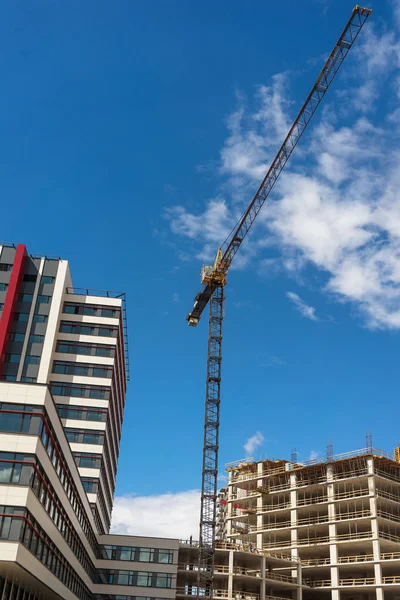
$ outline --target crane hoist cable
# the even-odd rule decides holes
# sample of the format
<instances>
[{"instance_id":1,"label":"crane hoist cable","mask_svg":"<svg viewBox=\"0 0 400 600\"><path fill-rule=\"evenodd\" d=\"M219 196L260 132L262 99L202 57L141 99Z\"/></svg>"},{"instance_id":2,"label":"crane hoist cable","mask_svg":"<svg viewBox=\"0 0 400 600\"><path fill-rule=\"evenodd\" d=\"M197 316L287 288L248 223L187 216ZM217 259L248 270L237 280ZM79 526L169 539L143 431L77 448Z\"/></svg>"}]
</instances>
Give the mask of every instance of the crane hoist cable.
<instances>
[{"instance_id":1,"label":"crane hoist cable","mask_svg":"<svg viewBox=\"0 0 400 600\"><path fill-rule=\"evenodd\" d=\"M210 304L208 339L208 348L202 478L200 518L199 557L197 588L197 597L212 598L217 500L218 453L219 445L221 366L222 362L222 326L224 315L224 292L229 268L235 256L303 134L353 45L362 28L372 11L356 4L348 21L275 157L254 197L223 245L217 251L214 264L210 266L203 266L201 273L202 290L196 295L194 305L187 317L188 324L193 327L197 325L206 306Z\"/></svg>"}]
</instances>

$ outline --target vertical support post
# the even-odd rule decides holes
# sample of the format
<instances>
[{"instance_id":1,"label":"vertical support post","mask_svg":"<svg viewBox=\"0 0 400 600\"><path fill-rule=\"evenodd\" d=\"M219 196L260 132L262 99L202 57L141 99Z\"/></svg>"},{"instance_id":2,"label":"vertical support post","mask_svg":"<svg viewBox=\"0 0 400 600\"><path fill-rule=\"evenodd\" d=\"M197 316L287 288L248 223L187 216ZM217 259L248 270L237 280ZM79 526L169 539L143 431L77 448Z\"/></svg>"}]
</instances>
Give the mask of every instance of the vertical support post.
<instances>
[{"instance_id":1,"label":"vertical support post","mask_svg":"<svg viewBox=\"0 0 400 600\"><path fill-rule=\"evenodd\" d=\"M224 313L224 285L215 288L210 300L206 393L202 478L200 524L200 534L199 539L200 543L197 594L197 598L212 598L213 590L214 555L215 543L218 462L220 409L220 396L222 349L222 328Z\"/></svg>"},{"instance_id":2,"label":"vertical support post","mask_svg":"<svg viewBox=\"0 0 400 600\"><path fill-rule=\"evenodd\" d=\"M297 568L297 592L296 596L297 600L301 600L303 599L302 578L302 567L300 559L298 559Z\"/></svg>"}]
</instances>

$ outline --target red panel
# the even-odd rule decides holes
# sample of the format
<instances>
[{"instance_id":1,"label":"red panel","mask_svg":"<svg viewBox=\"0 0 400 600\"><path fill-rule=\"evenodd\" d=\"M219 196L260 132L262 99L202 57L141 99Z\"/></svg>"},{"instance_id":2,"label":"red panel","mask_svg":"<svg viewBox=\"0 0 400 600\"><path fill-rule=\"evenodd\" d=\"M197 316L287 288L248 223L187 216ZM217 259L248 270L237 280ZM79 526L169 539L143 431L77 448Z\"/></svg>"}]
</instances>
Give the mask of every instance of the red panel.
<instances>
[{"instance_id":1,"label":"red panel","mask_svg":"<svg viewBox=\"0 0 400 600\"><path fill-rule=\"evenodd\" d=\"M0 320L0 377L2 373L8 337L13 320L15 308L17 302L19 289L22 278L26 254L26 246L20 243L17 247L12 270L2 313Z\"/></svg>"}]
</instances>

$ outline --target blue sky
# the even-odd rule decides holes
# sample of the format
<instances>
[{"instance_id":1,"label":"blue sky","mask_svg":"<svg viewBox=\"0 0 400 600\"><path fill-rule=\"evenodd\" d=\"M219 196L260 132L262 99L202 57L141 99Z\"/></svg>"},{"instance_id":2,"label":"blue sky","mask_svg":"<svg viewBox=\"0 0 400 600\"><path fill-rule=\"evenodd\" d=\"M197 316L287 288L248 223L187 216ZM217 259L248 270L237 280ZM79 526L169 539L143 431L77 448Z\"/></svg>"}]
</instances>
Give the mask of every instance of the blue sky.
<instances>
[{"instance_id":1,"label":"blue sky","mask_svg":"<svg viewBox=\"0 0 400 600\"><path fill-rule=\"evenodd\" d=\"M354 6L349 0L302 0L296 3L230 2L59 2L38 0L33 7L17 1L2 5L0 66L2 71L0 172L3 207L0 239L27 243L29 250L69 259L75 285L127 291L132 381L129 388L117 486L116 530L140 533L196 534L200 477L206 355L207 316L195 330L187 327L185 317L198 290L201 263L211 259L225 234L252 196ZM295 447L301 460L324 452L330 439L336 453L364 446L366 431L372 430L374 445L390 450L400 441L396 415L399 385L400 259L399 135L400 131L400 11L388 0L369 2L374 12L319 111L230 273L226 296L220 467L252 450L255 457L289 457ZM140 530L146 512L155 519L156 531Z\"/></svg>"}]
</instances>

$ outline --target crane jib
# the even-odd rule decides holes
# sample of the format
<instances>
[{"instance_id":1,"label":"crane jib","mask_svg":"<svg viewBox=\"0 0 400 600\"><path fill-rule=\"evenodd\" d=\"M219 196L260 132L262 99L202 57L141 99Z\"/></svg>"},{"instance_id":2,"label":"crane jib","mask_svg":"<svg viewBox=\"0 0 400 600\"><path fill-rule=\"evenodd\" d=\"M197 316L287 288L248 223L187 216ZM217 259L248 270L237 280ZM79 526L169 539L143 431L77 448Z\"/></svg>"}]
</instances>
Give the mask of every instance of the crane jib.
<instances>
[{"instance_id":1,"label":"crane jib","mask_svg":"<svg viewBox=\"0 0 400 600\"><path fill-rule=\"evenodd\" d=\"M366 20L370 15L372 11L357 5L354 9L350 18L303 105L300 110L258 190L243 215L238 225L225 245L222 260L226 274L231 264L233 259L283 170L329 87L344 61ZM207 302L196 305L187 317L189 324L197 324L211 296L209 294ZM202 300L206 298L201 291Z\"/></svg>"},{"instance_id":2,"label":"crane jib","mask_svg":"<svg viewBox=\"0 0 400 600\"><path fill-rule=\"evenodd\" d=\"M202 269L204 287L196 296L193 308L187 317L189 325L196 326L207 304L210 306L204 430L203 460L200 515L199 558L197 573L197 598L204 600L213 598L214 553L216 542L218 458L219 442L221 367L222 363L222 327L224 315L224 292L227 273L234 257L291 156L291 155L351 48L366 20L372 11L357 5L353 10L352 14L286 137L258 190L232 233L223 247L218 249L214 265Z\"/></svg>"}]
</instances>

